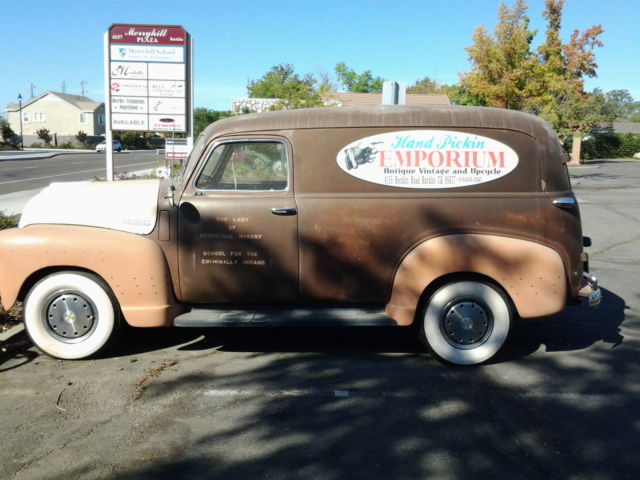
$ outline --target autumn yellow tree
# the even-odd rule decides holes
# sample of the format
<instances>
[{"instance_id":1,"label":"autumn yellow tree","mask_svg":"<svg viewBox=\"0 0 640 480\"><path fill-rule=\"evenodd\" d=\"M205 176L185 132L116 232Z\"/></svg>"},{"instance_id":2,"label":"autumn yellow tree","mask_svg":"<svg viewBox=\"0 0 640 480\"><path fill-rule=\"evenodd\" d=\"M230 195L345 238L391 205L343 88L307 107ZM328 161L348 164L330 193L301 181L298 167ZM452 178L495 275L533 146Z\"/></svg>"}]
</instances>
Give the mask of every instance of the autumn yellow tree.
<instances>
[{"instance_id":1,"label":"autumn yellow tree","mask_svg":"<svg viewBox=\"0 0 640 480\"><path fill-rule=\"evenodd\" d=\"M466 88L487 106L535 112L543 94L543 72L538 60L538 56L531 50L531 43L537 32L529 29L529 20L526 14L527 6L524 0L516 0L511 7L501 4L498 10L498 21L492 36L488 33L484 26L478 26L472 34L473 44L466 48L472 67L471 71L461 75L461 86Z\"/></svg>"},{"instance_id":2,"label":"autumn yellow tree","mask_svg":"<svg viewBox=\"0 0 640 480\"><path fill-rule=\"evenodd\" d=\"M548 120L561 135L573 137L572 162L579 162L581 136L600 119L599 109L594 108L595 98L584 91L584 78L596 76L595 48L602 46L598 36L604 31L600 25L591 27L582 32L575 30L567 43L562 43L560 35L564 0L546 0L543 15L547 21L545 40L536 50L532 50L532 42L537 32L529 29L526 0L515 0L512 6L500 5L498 11L498 21L492 36L481 25L472 33L473 44L465 49L472 66L471 71L461 75L461 86L465 88L484 105L525 111L539 115Z\"/></svg>"},{"instance_id":3,"label":"autumn yellow tree","mask_svg":"<svg viewBox=\"0 0 640 480\"><path fill-rule=\"evenodd\" d=\"M595 77L597 68L594 49L603 45L599 37L604 31L600 25L593 26L581 32L577 30L573 31L568 42L563 44L560 38L562 11L564 0L546 0L543 15L547 21L547 25L545 42L538 48L539 61L544 70L545 95L539 114L550 122L560 134L572 137L571 164L580 164L581 139L595 124L603 119L597 96L588 94L584 88L584 77Z\"/></svg>"}]
</instances>

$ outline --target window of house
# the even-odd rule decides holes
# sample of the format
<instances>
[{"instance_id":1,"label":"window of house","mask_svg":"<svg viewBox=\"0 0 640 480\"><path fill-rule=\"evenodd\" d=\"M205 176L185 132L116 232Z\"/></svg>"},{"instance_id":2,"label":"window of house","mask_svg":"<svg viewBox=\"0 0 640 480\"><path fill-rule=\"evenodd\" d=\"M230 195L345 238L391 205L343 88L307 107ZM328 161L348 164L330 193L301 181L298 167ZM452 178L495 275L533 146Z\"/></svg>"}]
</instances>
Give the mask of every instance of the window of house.
<instances>
[{"instance_id":1,"label":"window of house","mask_svg":"<svg viewBox=\"0 0 640 480\"><path fill-rule=\"evenodd\" d=\"M196 188L207 190L234 190L283 191L287 189L288 175L287 151L285 146L282 142L274 141L245 141L220 144L212 151L195 184Z\"/></svg>"},{"instance_id":2,"label":"window of house","mask_svg":"<svg viewBox=\"0 0 640 480\"><path fill-rule=\"evenodd\" d=\"M34 122L44 123L46 120L46 118L45 113L37 112L38 113L34 113Z\"/></svg>"},{"instance_id":3,"label":"window of house","mask_svg":"<svg viewBox=\"0 0 640 480\"><path fill-rule=\"evenodd\" d=\"M98 118L99 119L99 123L100 125L104 125L105 123L105 116L101 114L100 114Z\"/></svg>"},{"instance_id":4,"label":"window of house","mask_svg":"<svg viewBox=\"0 0 640 480\"><path fill-rule=\"evenodd\" d=\"M87 124L89 119L89 114L87 113L81 113L80 116L80 123L83 124Z\"/></svg>"},{"instance_id":5,"label":"window of house","mask_svg":"<svg viewBox=\"0 0 640 480\"><path fill-rule=\"evenodd\" d=\"M22 112L22 119L23 123L29 123L30 121L30 116L29 112Z\"/></svg>"}]
</instances>

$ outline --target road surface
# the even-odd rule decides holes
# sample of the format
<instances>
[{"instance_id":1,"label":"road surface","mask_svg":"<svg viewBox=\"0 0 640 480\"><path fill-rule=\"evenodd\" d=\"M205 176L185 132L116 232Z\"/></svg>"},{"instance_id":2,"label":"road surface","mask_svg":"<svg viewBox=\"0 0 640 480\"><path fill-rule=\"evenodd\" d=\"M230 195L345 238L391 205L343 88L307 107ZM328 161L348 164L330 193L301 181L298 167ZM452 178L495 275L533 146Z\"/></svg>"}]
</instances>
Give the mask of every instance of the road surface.
<instances>
[{"instance_id":1,"label":"road surface","mask_svg":"<svg viewBox=\"0 0 640 480\"><path fill-rule=\"evenodd\" d=\"M58 155L51 157L24 159L21 152L0 152L0 212L7 214L16 214L21 212L24 205L30 198L52 182L61 182L84 181L100 178L106 178L105 155L91 152L85 153L71 153ZM130 152L114 153L114 170L116 174L136 172L152 169L164 165L164 157L162 153L158 155L155 151L134 151ZM35 157L38 153L30 153Z\"/></svg>"}]
</instances>

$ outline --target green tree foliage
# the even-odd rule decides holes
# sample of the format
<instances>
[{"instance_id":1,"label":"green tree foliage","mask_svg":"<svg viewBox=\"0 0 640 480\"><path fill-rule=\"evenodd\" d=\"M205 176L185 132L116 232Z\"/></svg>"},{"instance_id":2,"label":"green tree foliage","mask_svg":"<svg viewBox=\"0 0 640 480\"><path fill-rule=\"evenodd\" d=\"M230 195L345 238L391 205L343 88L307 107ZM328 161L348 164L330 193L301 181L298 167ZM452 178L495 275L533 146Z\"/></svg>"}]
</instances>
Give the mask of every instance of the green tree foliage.
<instances>
[{"instance_id":1,"label":"green tree foliage","mask_svg":"<svg viewBox=\"0 0 640 480\"><path fill-rule=\"evenodd\" d=\"M3 119L0 119L0 134L4 142L9 145L13 146L17 146L19 142L19 138L11 128L9 124Z\"/></svg>"},{"instance_id":2,"label":"green tree foliage","mask_svg":"<svg viewBox=\"0 0 640 480\"><path fill-rule=\"evenodd\" d=\"M49 129L43 128L38 130L37 129L36 133L38 137L39 138L45 142L45 144L49 145L52 139Z\"/></svg>"},{"instance_id":3,"label":"green tree foliage","mask_svg":"<svg viewBox=\"0 0 640 480\"><path fill-rule=\"evenodd\" d=\"M381 93L384 80L380 77L374 77L370 70L367 70L359 75L353 70L347 67L344 62L340 62L334 68L338 80L342 87L348 92L363 93Z\"/></svg>"},{"instance_id":4,"label":"green tree foliage","mask_svg":"<svg viewBox=\"0 0 640 480\"><path fill-rule=\"evenodd\" d=\"M252 98L272 98L281 100L273 108L273 110L316 107L323 105L322 98L320 91L315 88L316 80L310 73L302 77L295 73L293 65L287 64L281 64L273 67L260 79L250 81L247 86L248 95Z\"/></svg>"},{"instance_id":5,"label":"green tree foliage","mask_svg":"<svg viewBox=\"0 0 640 480\"><path fill-rule=\"evenodd\" d=\"M436 81L427 76L422 79L417 81L412 85L407 88L406 92L409 94L439 94L443 92L441 92L442 86Z\"/></svg>"},{"instance_id":6,"label":"green tree foliage","mask_svg":"<svg viewBox=\"0 0 640 480\"><path fill-rule=\"evenodd\" d=\"M482 99L472 93L469 88L458 85L443 85L427 76L422 79L417 81L406 89L408 94L442 94L447 96L452 104L457 105L465 105L480 106L485 105Z\"/></svg>"},{"instance_id":7,"label":"green tree foliage","mask_svg":"<svg viewBox=\"0 0 640 480\"><path fill-rule=\"evenodd\" d=\"M233 115L231 111L220 111L212 110L201 107L194 109L194 137L197 138L200 134L207 126L216 121L225 118L227 118Z\"/></svg>"},{"instance_id":8,"label":"green tree foliage","mask_svg":"<svg viewBox=\"0 0 640 480\"><path fill-rule=\"evenodd\" d=\"M471 71L461 75L460 85L464 88L481 103L488 106L528 111L533 111L543 92L542 73L537 57L531 50L531 43L537 31L529 30L529 20L526 15L527 7L524 0L516 0L511 8L502 3L498 10L498 21L492 36L483 26L477 27L472 36L473 44L466 48L472 67Z\"/></svg>"},{"instance_id":9,"label":"green tree foliage","mask_svg":"<svg viewBox=\"0 0 640 480\"><path fill-rule=\"evenodd\" d=\"M114 138L120 141L123 149L128 150L142 150L149 149L149 141L153 135L152 133L131 131L114 131Z\"/></svg>"},{"instance_id":10,"label":"green tree foliage","mask_svg":"<svg viewBox=\"0 0 640 480\"><path fill-rule=\"evenodd\" d=\"M584 140L582 148L582 154L585 159L622 158L631 158L635 153L640 152L640 135L630 134L622 134L606 133L591 136Z\"/></svg>"},{"instance_id":11,"label":"green tree foliage","mask_svg":"<svg viewBox=\"0 0 640 480\"><path fill-rule=\"evenodd\" d=\"M605 93L605 103L603 113L608 121L627 121L640 122L640 102L635 100L629 92L628 90L613 90Z\"/></svg>"}]
</instances>

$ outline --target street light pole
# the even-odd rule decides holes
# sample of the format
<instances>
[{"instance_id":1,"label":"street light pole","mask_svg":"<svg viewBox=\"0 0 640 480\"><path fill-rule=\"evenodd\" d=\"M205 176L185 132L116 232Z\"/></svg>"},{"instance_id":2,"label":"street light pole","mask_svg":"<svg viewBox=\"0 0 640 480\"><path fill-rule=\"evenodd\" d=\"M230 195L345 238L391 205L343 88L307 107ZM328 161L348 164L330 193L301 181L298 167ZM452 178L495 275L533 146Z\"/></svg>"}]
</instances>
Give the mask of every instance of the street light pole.
<instances>
[{"instance_id":1,"label":"street light pole","mask_svg":"<svg viewBox=\"0 0 640 480\"><path fill-rule=\"evenodd\" d=\"M18 96L19 104L19 108L20 128L20 144L21 148L19 149L23 150L23 125L21 109L22 109L22 97L20 93Z\"/></svg>"}]
</instances>

